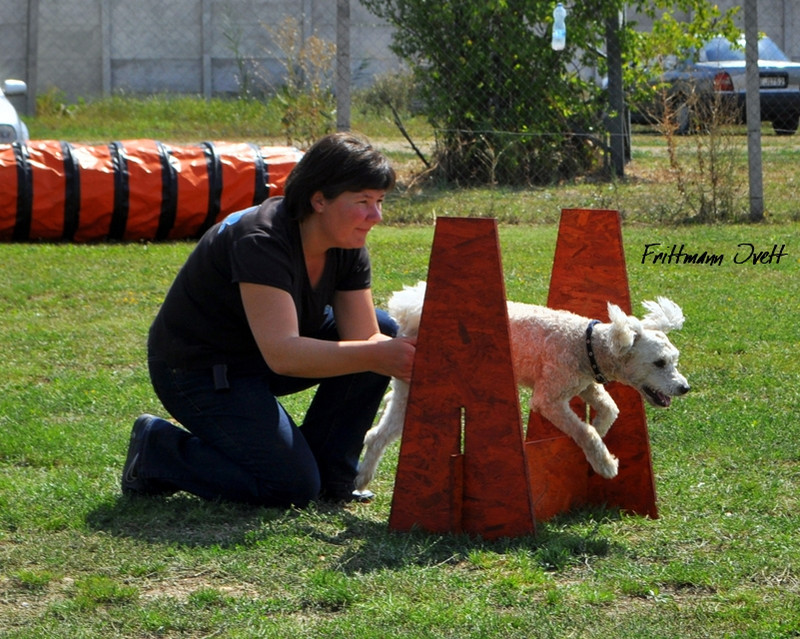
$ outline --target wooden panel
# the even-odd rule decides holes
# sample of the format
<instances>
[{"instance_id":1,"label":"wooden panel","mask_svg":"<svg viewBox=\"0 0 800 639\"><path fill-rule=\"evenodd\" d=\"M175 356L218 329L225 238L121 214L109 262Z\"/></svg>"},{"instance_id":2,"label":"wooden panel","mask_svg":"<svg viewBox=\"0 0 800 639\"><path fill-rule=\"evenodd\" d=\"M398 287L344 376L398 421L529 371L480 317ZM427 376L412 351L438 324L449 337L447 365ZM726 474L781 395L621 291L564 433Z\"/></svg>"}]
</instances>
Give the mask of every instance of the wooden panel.
<instances>
[{"instance_id":1,"label":"wooden panel","mask_svg":"<svg viewBox=\"0 0 800 639\"><path fill-rule=\"evenodd\" d=\"M428 282L421 322L389 524L394 529L407 530L415 526L433 532L462 532L487 538L512 537L536 532L531 502L517 392L512 368L504 284L495 219L441 218L437 221L429 267Z\"/></svg>"},{"instance_id":2,"label":"wooden panel","mask_svg":"<svg viewBox=\"0 0 800 639\"><path fill-rule=\"evenodd\" d=\"M620 471L617 477L607 480L594 473L577 444L536 413L530 415L526 438L526 450L536 519L542 521L573 508L589 505L607 505L654 518L658 516L648 432L642 398L635 389L612 383L606 387L620 409L620 415L605 438L608 449L620 460ZM630 314L631 305L619 214L610 210L564 209L561 217L548 298L548 306L569 311L608 322L607 302L611 301ZM574 400L572 405L580 415L586 413L582 400Z\"/></svg>"}]
</instances>

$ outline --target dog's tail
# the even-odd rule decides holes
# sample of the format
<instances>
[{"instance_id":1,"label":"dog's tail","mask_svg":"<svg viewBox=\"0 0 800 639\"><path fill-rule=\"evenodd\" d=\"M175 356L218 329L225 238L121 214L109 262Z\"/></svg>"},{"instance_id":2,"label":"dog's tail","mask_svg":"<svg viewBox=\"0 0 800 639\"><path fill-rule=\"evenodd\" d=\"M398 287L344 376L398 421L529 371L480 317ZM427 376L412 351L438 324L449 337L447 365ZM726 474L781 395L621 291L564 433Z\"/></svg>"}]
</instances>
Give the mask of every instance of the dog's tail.
<instances>
[{"instance_id":1,"label":"dog's tail","mask_svg":"<svg viewBox=\"0 0 800 639\"><path fill-rule=\"evenodd\" d=\"M417 336L425 296L426 284L423 280L412 286L406 286L401 290L394 293L388 301L388 312L398 323L400 328L399 335L413 337Z\"/></svg>"},{"instance_id":2,"label":"dog's tail","mask_svg":"<svg viewBox=\"0 0 800 639\"><path fill-rule=\"evenodd\" d=\"M664 297L658 297L656 302L646 301L642 303L645 308L648 312L642 320L642 324L646 329L660 330L665 333L671 330L681 329L685 320L682 310L677 304Z\"/></svg>"}]
</instances>

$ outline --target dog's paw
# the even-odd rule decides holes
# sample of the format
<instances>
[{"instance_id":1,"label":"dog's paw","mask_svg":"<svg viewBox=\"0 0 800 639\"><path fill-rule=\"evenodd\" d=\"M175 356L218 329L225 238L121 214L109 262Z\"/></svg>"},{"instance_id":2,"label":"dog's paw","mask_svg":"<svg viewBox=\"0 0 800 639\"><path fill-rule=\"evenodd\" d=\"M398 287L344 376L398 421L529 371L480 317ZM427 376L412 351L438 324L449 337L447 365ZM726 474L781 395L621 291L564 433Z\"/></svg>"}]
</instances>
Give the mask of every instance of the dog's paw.
<instances>
[{"instance_id":1,"label":"dog's paw","mask_svg":"<svg viewBox=\"0 0 800 639\"><path fill-rule=\"evenodd\" d=\"M354 481L354 486L357 491L363 491L370 482L372 478L363 473L359 473L356 477Z\"/></svg>"},{"instance_id":2,"label":"dog's paw","mask_svg":"<svg viewBox=\"0 0 800 639\"><path fill-rule=\"evenodd\" d=\"M587 460L595 472L605 478L610 479L616 476L618 472L619 460L613 455L612 455L594 428L590 428L588 433L589 437L589 444L583 448Z\"/></svg>"},{"instance_id":3,"label":"dog's paw","mask_svg":"<svg viewBox=\"0 0 800 639\"><path fill-rule=\"evenodd\" d=\"M358 472L354 482L355 489L358 491L363 491L374 478L376 467L369 459L365 459L359 466Z\"/></svg>"},{"instance_id":4,"label":"dog's paw","mask_svg":"<svg viewBox=\"0 0 800 639\"><path fill-rule=\"evenodd\" d=\"M592 467L598 474L607 479L611 479L617 475L618 473L619 460L606 450L604 455L601 456L600 459L588 459Z\"/></svg>"}]
</instances>

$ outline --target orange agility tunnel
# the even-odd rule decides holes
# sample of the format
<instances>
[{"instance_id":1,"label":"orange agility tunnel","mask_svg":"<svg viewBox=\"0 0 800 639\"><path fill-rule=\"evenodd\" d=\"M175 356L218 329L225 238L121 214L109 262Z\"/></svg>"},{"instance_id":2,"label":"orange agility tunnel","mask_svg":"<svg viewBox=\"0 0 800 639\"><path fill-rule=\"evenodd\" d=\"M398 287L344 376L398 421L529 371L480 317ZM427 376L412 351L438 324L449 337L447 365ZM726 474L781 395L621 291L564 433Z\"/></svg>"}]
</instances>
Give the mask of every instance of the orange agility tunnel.
<instances>
[{"instance_id":1,"label":"orange agility tunnel","mask_svg":"<svg viewBox=\"0 0 800 639\"><path fill-rule=\"evenodd\" d=\"M229 213L258 204L269 197L282 194L286 178L301 156L301 152L292 147L264 147L247 143L206 142L191 146L171 146L155 140L140 139L90 146L50 140L0 145L0 241L106 241L165 240L195 238Z\"/></svg>"}]
</instances>

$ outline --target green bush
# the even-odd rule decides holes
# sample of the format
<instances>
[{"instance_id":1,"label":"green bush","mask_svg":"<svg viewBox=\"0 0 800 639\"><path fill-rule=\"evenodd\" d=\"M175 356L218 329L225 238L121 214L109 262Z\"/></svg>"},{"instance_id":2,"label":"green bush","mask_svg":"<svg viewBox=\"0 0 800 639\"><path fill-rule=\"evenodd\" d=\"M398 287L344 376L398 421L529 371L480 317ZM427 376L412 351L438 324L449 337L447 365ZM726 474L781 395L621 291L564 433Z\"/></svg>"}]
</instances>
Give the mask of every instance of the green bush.
<instances>
[{"instance_id":1,"label":"green bush","mask_svg":"<svg viewBox=\"0 0 800 639\"><path fill-rule=\"evenodd\" d=\"M413 64L425 111L437 131L435 159L439 173L451 184L520 184L548 183L593 169L601 156L591 138L602 121L592 94L598 91L567 66L577 43L564 52L552 51L544 29L553 7L548 3L518 3L478 1L434 4L412 0L365 0L364 4L376 14L390 21L396 29L393 47L396 53Z\"/></svg>"}]
</instances>

